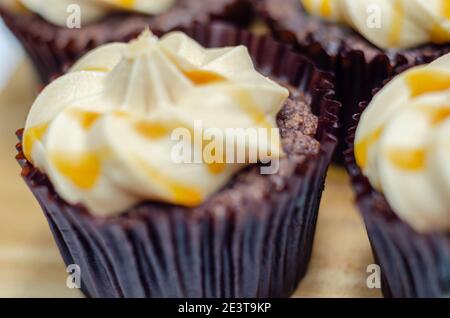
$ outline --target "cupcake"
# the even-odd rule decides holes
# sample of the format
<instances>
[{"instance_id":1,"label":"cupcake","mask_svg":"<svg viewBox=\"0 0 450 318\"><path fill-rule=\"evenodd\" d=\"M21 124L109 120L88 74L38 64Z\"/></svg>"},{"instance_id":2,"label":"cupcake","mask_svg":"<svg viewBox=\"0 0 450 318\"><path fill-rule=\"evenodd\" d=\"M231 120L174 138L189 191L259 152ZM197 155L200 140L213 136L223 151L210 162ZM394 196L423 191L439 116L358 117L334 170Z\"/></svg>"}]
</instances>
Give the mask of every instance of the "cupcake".
<instances>
[{"instance_id":1,"label":"cupcake","mask_svg":"<svg viewBox=\"0 0 450 318\"><path fill-rule=\"evenodd\" d=\"M428 65L414 67L395 78L378 93L362 113L357 128L351 130L351 148L347 154L347 161L356 195L357 204L362 212L375 257L381 268L384 295L388 297L448 297L450 293L450 177L449 169L450 151L450 55L446 55Z\"/></svg>"},{"instance_id":2,"label":"cupcake","mask_svg":"<svg viewBox=\"0 0 450 318\"><path fill-rule=\"evenodd\" d=\"M246 25L252 17L252 8L248 0L150 0L129 1L107 0L0 0L0 15L11 30L22 44L32 60L39 74L43 84L47 84L54 76L64 73L77 59L88 51L102 44L134 38L148 26L154 33L172 30L198 22L204 23L213 20L223 20L239 25Z\"/></svg>"},{"instance_id":3,"label":"cupcake","mask_svg":"<svg viewBox=\"0 0 450 318\"><path fill-rule=\"evenodd\" d=\"M24 131L19 133L18 160L22 167L22 175L43 209L65 263L79 265L82 272L82 289L86 296L95 297L288 297L305 273L310 256L320 199L326 173L337 142L334 134L340 104L333 100L333 88L327 75L318 71L305 59L267 37L259 37L227 25L214 23L207 25L197 25L182 32L172 32L158 38L147 31L129 43L115 43L102 46L84 56L64 75L55 80L42 91L31 108ZM236 130L249 132L244 137L231 134Z\"/></svg>"},{"instance_id":4,"label":"cupcake","mask_svg":"<svg viewBox=\"0 0 450 318\"><path fill-rule=\"evenodd\" d=\"M257 2L258 10L270 25L276 38L284 42L291 43L296 49L309 57L322 69L333 71L336 75L336 93L343 106L341 117L341 130L339 136L342 142L353 121L352 116L359 111L358 105L362 101L367 101L371 96L373 89L379 87L388 79L411 67L432 61L450 51L450 2L445 0L428 1L424 0L344 0L335 1L323 0L262 0ZM341 143L340 150L344 149L344 143Z\"/></svg>"}]
</instances>

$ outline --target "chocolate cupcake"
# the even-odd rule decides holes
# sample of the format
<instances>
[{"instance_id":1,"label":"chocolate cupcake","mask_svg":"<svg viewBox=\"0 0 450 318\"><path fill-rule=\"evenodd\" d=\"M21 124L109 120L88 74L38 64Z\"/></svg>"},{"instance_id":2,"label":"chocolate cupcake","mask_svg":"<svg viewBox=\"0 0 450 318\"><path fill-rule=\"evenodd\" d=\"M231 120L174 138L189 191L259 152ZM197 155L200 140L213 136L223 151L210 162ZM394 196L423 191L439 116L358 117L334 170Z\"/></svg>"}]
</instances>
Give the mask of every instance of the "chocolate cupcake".
<instances>
[{"instance_id":1,"label":"chocolate cupcake","mask_svg":"<svg viewBox=\"0 0 450 318\"><path fill-rule=\"evenodd\" d=\"M90 297L286 297L291 294L306 271L311 252L319 204L327 170L337 142L334 135L340 103L333 101L333 89L328 76L314 68L310 62L269 38L256 36L228 25L214 23L186 28L184 33L170 33L159 39L147 32L128 44L118 43L100 47L79 60L67 74L57 79L43 90L31 109L16 157L23 168L22 175L43 209L66 264L78 264L82 272L82 291ZM209 152L215 159L209 162L201 151L200 161L195 161L196 154L210 145L200 138L200 145L194 142L199 131L197 120L206 128L214 129L215 145L228 144L228 128L258 131L258 138L231 139L232 155L217 148ZM192 134L194 138L181 143L189 155L180 157L180 142L172 138ZM245 149L244 161L232 160Z\"/></svg>"},{"instance_id":2,"label":"chocolate cupcake","mask_svg":"<svg viewBox=\"0 0 450 318\"><path fill-rule=\"evenodd\" d=\"M359 112L358 104L362 101L366 101L372 96L372 90L381 86L385 80L394 76L411 67L432 61L450 51L450 29L448 25L450 3L446 1L413 1L395 0L391 1L375 0L347 0L339 1L317 0L255 0L260 14L269 24L276 38L284 42L291 43L296 49L310 58L321 68L336 73L336 91L338 99L342 102L341 127L339 138L343 140L349 128L353 125L352 116ZM346 145L342 142L337 155L341 154Z\"/></svg>"},{"instance_id":3,"label":"chocolate cupcake","mask_svg":"<svg viewBox=\"0 0 450 318\"><path fill-rule=\"evenodd\" d=\"M448 297L450 293L450 177L449 169L450 149L450 55L446 55L428 65L415 67L401 74L384 87L373 99L369 105L362 104L363 114L358 116L358 127L350 130L350 148L346 155L347 162L356 196L356 201L362 213L375 257L380 266L383 277L382 291L386 297Z\"/></svg>"},{"instance_id":4,"label":"chocolate cupcake","mask_svg":"<svg viewBox=\"0 0 450 318\"><path fill-rule=\"evenodd\" d=\"M223 20L238 25L244 26L251 20L253 10L248 0L160 0L127 2L112 0L54 0L50 1L30 0L0 0L0 15L11 30L22 44L32 60L39 74L43 84L47 84L55 75L64 73L78 58L99 45L124 39L131 39L137 36L144 28L149 28L154 32L165 32L190 25L195 22L204 23L214 20Z\"/></svg>"}]
</instances>

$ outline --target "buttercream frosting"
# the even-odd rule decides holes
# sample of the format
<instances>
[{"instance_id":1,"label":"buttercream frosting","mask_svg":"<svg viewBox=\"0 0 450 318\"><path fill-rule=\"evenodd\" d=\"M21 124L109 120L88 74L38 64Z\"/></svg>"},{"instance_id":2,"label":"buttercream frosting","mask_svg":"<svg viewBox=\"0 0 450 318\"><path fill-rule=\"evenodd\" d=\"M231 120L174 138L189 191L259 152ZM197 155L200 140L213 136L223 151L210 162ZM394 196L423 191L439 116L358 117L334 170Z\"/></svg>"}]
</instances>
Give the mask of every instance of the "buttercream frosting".
<instances>
[{"instance_id":1,"label":"buttercream frosting","mask_svg":"<svg viewBox=\"0 0 450 318\"><path fill-rule=\"evenodd\" d=\"M93 214L101 216L117 215L133 205L146 200L151 200L192 207L200 204L226 184L235 173L250 162L239 163L203 160L199 163L180 163L173 160L173 147L180 144L180 140L174 140L173 133L176 128L181 128L195 136L210 128L223 133L230 128L276 129L276 116L289 94L287 90L256 71L246 48L242 46L213 49L204 48L183 33L175 32L158 39L147 31L131 43L116 43L105 45L89 53L74 65L69 73L55 80L42 91L31 108L24 132L23 145L26 158L48 175L57 192L70 204L84 204ZM260 153L258 159L266 162L283 154L280 146L279 135L278 131L256 140L236 140L234 145L238 150ZM183 144L195 154L201 151L192 141L182 140ZM196 119L202 121L201 132L195 123Z\"/></svg>"},{"instance_id":2,"label":"buttercream frosting","mask_svg":"<svg viewBox=\"0 0 450 318\"><path fill-rule=\"evenodd\" d=\"M419 231L442 230L450 230L450 56L448 55L428 65L414 68L399 75L381 90L363 113L356 132L355 147L355 155L359 166L375 188L383 193L395 212Z\"/></svg>"},{"instance_id":3,"label":"buttercream frosting","mask_svg":"<svg viewBox=\"0 0 450 318\"><path fill-rule=\"evenodd\" d=\"M48 21L59 26L67 26L67 20L71 12L69 8L74 5L79 6L81 17L81 23L89 23L99 19L111 12L118 11L131 11L151 15L161 14L170 8L174 4L175 0L92 0L14 0L29 10L39 15ZM11 5L11 0L7 0L9 1Z\"/></svg>"},{"instance_id":4,"label":"buttercream frosting","mask_svg":"<svg viewBox=\"0 0 450 318\"><path fill-rule=\"evenodd\" d=\"M353 28L373 44L384 49L403 49L415 47L427 43L445 43L450 41L450 1L446 0L301 0L306 10L311 14L316 15L328 20L344 23Z\"/></svg>"}]
</instances>

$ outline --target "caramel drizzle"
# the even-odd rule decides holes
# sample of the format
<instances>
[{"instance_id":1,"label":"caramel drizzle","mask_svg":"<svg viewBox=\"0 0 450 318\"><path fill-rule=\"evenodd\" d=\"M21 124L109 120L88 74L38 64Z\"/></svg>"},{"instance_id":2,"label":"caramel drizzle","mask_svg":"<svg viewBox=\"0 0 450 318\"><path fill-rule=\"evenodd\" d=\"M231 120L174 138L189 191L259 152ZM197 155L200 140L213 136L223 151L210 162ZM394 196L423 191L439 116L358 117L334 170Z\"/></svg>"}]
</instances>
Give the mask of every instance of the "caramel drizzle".
<instances>
[{"instance_id":1,"label":"caramel drizzle","mask_svg":"<svg viewBox=\"0 0 450 318\"><path fill-rule=\"evenodd\" d=\"M449 118L450 118L450 107L446 106L438 107L431 107L421 106L417 108L419 109L418 110L425 114L428 118L432 126L436 126L441 124L441 123Z\"/></svg>"},{"instance_id":2,"label":"caramel drizzle","mask_svg":"<svg viewBox=\"0 0 450 318\"><path fill-rule=\"evenodd\" d=\"M448 20L450 20L450 1L446 0L441 0L442 12L444 17Z\"/></svg>"},{"instance_id":3,"label":"caramel drizzle","mask_svg":"<svg viewBox=\"0 0 450 318\"><path fill-rule=\"evenodd\" d=\"M25 157L28 161L33 162L32 157L32 151L35 143L42 140L49 126L49 122L45 122L37 125L26 130L24 134L23 141L23 148Z\"/></svg>"},{"instance_id":4,"label":"caramel drizzle","mask_svg":"<svg viewBox=\"0 0 450 318\"><path fill-rule=\"evenodd\" d=\"M89 111L78 109L71 109L70 108L69 113L73 118L77 120L81 127L85 130L89 130L102 115L101 113Z\"/></svg>"},{"instance_id":5,"label":"caramel drizzle","mask_svg":"<svg viewBox=\"0 0 450 318\"><path fill-rule=\"evenodd\" d=\"M129 9L134 7L136 4L136 0L119 0L119 5L123 6L124 7Z\"/></svg>"},{"instance_id":6,"label":"caramel drizzle","mask_svg":"<svg viewBox=\"0 0 450 318\"><path fill-rule=\"evenodd\" d=\"M320 14L325 17L331 17L332 15L332 9L331 0L322 0L320 4Z\"/></svg>"},{"instance_id":7,"label":"caramel drizzle","mask_svg":"<svg viewBox=\"0 0 450 318\"><path fill-rule=\"evenodd\" d=\"M255 124L256 125L261 127L267 129L268 133L270 133L270 139L271 145L279 148L281 146L279 142L280 140L278 134L272 134L272 128L275 128L267 119L266 115L260 108L258 104L256 104L250 93L243 90L239 90L232 93L237 101L241 109L246 115L250 117Z\"/></svg>"},{"instance_id":8,"label":"caramel drizzle","mask_svg":"<svg viewBox=\"0 0 450 318\"><path fill-rule=\"evenodd\" d=\"M433 24L433 25L430 31L430 36L432 41L437 43L441 43L449 41L450 37L450 32L446 29L443 26L441 21L438 22ZM442 15L445 20L450 20L450 1L446 0L441 0L441 9Z\"/></svg>"},{"instance_id":9,"label":"caramel drizzle","mask_svg":"<svg viewBox=\"0 0 450 318\"><path fill-rule=\"evenodd\" d=\"M164 50L166 56L174 65L177 69L179 71L186 77L195 85L199 86L217 83L224 82L228 79L222 75L212 71L199 69L194 69L186 70L178 63L177 59L173 56L171 52Z\"/></svg>"},{"instance_id":10,"label":"caramel drizzle","mask_svg":"<svg viewBox=\"0 0 450 318\"><path fill-rule=\"evenodd\" d=\"M50 161L52 161L58 171L67 178L75 185L83 189L89 189L94 185L100 173L100 161L95 153L75 153L66 154L57 152L50 155ZM46 123L39 124L27 130L24 135L24 156L32 163L32 158L31 153L36 142L42 140L48 129L50 123L46 122ZM76 119L82 128L86 130L90 129L100 116L101 114L93 112L76 109L71 109L68 113Z\"/></svg>"},{"instance_id":11,"label":"caramel drizzle","mask_svg":"<svg viewBox=\"0 0 450 318\"><path fill-rule=\"evenodd\" d=\"M50 155L51 162L55 165L56 169L72 183L80 189L90 189L94 187L100 177L101 167L101 161L98 154L95 152L71 153L55 152Z\"/></svg>"},{"instance_id":12,"label":"caramel drizzle","mask_svg":"<svg viewBox=\"0 0 450 318\"><path fill-rule=\"evenodd\" d=\"M157 184L170 193L172 197L173 203L178 204L185 206L192 207L197 206L202 203L203 197L200 190L173 180L164 174L159 170L151 166L146 162L138 157L136 157L136 160L143 171L150 179L155 181Z\"/></svg>"},{"instance_id":13,"label":"caramel drizzle","mask_svg":"<svg viewBox=\"0 0 450 318\"><path fill-rule=\"evenodd\" d=\"M219 74L211 71L197 69L195 70L181 70L182 73L194 84L199 86L204 85L226 81L226 78Z\"/></svg>"},{"instance_id":14,"label":"caramel drizzle","mask_svg":"<svg viewBox=\"0 0 450 318\"><path fill-rule=\"evenodd\" d=\"M331 0L321 0L317 3L317 7L319 15L326 18L331 17L333 13ZM316 11L315 4L314 0L302 0L303 4L306 11L312 14Z\"/></svg>"},{"instance_id":15,"label":"caramel drizzle","mask_svg":"<svg viewBox=\"0 0 450 318\"><path fill-rule=\"evenodd\" d=\"M395 46L400 42L401 38L401 32L403 27L405 15L404 8L403 0L393 0L393 10L392 23L391 28L389 34L389 45L391 46Z\"/></svg>"},{"instance_id":16,"label":"caramel drizzle","mask_svg":"<svg viewBox=\"0 0 450 318\"><path fill-rule=\"evenodd\" d=\"M384 130L384 126L381 126L363 138L356 144L355 149L355 157L358 165L362 168L366 168L368 160L368 152L371 147L380 139L382 134Z\"/></svg>"},{"instance_id":17,"label":"caramel drizzle","mask_svg":"<svg viewBox=\"0 0 450 318\"><path fill-rule=\"evenodd\" d=\"M50 160L55 165L56 169L72 183L80 189L90 189L94 187L100 177L101 171L102 152L98 151L91 151L89 152L71 153L55 152L50 154ZM69 110L68 114L74 118L85 131L90 130L92 127L103 114L99 113L75 108Z\"/></svg>"},{"instance_id":18,"label":"caramel drizzle","mask_svg":"<svg viewBox=\"0 0 450 318\"><path fill-rule=\"evenodd\" d=\"M134 124L134 128L139 134L145 138L157 140L165 137L170 134L173 130L184 126L182 123L164 123L144 121L139 121ZM210 173L214 175L218 175L224 172L226 168L226 163L224 159L222 162L205 163ZM190 131L191 136L195 135L194 134L192 127L183 127ZM206 142L203 142L203 146L202 149L205 149Z\"/></svg>"},{"instance_id":19,"label":"caramel drizzle","mask_svg":"<svg viewBox=\"0 0 450 318\"><path fill-rule=\"evenodd\" d=\"M161 139L167 136L170 132L179 127L175 124L169 124L157 122L153 122L147 121L142 120L135 123L134 126L135 130L142 136L148 139L152 139L154 140Z\"/></svg>"},{"instance_id":20,"label":"caramel drizzle","mask_svg":"<svg viewBox=\"0 0 450 318\"><path fill-rule=\"evenodd\" d=\"M417 149L403 148L391 148L386 151L387 157L394 166L402 170L411 171L419 171L425 168L426 162L426 150L418 148Z\"/></svg>"},{"instance_id":21,"label":"caramel drizzle","mask_svg":"<svg viewBox=\"0 0 450 318\"><path fill-rule=\"evenodd\" d=\"M450 75L446 73L434 70L424 69L413 71L407 74L405 78L406 83L409 88L412 97L417 97L429 93L437 92L449 89L450 87Z\"/></svg>"},{"instance_id":22,"label":"caramel drizzle","mask_svg":"<svg viewBox=\"0 0 450 318\"><path fill-rule=\"evenodd\" d=\"M251 118L254 123L263 127L263 128L270 129L274 127L267 119L265 113L261 111L259 105L255 103L251 95L247 92L243 90L238 90L232 92L239 105L241 109L245 114Z\"/></svg>"},{"instance_id":23,"label":"caramel drizzle","mask_svg":"<svg viewBox=\"0 0 450 318\"><path fill-rule=\"evenodd\" d=\"M128 10L134 8L136 5L136 0L103 0L113 5L115 5ZM148 0L150 1L152 0Z\"/></svg>"},{"instance_id":24,"label":"caramel drizzle","mask_svg":"<svg viewBox=\"0 0 450 318\"><path fill-rule=\"evenodd\" d=\"M419 171L425 168L427 155L426 150L421 148L390 148L387 152L387 156L390 161L398 168L403 170L412 171ZM450 107L442 106L444 107L431 107L421 106L416 109L423 113L427 116L429 121L432 126L435 126L440 124L447 119L450 118Z\"/></svg>"}]
</instances>

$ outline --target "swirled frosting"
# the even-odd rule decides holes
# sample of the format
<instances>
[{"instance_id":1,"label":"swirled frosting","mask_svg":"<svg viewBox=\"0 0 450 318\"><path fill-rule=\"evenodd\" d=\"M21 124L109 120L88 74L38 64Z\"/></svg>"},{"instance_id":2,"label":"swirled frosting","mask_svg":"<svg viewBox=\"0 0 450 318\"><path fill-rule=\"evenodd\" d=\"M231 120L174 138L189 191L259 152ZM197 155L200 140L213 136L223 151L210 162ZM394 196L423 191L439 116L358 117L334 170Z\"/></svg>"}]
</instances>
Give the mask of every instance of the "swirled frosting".
<instances>
[{"instance_id":1,"label":"swirled frosting","mask_svg":"<svg viewBox=\"0 0 450 318\"><path fill-rule=\"evenodd\" d=\"M450 1L446 0L301 0L306 10L311 14L316 15L328 20L344 23L356 30L370 42L383 49L402 49L415 47L427 43L444 43L450 41Z\"/></svg>"},{"instance_id":2,"label":"swirled frosting","mask_svg":"<svg viewBox=\"0 0 450 318\"><path fill-rule=\"evenodd\" d=\"M204 149L199 149L192 140L173 140L173 133L175 128L182 128L195 138L209 128L224 133L227 128L276 128L276 115L288 97L288 91L256 71L247 50L244 46L215 49L205 49L183 33L175 32L158 39L147 31L130 43L114 43L97 48L75 64L69 73L54 81L42 91L33 105L28 116L24 133L23 146L26 158L49 177L57 192L70 204L84 204L92 214L103 216L114 215L145 199L192 207L200 204L229 181L233 174L247 163L232 163L203 160L199 163L180 163L173 160L174 146L181 144L192 150L194 156ZM278 130L275 135L267 133L266 138L236 140L234 145L238 151L258 152L263 162L282 155ZM202 121L201 132L194 122L198 120Z\"/></svg>"},{"instance_id":3,"label":"swirled frosting","mask_svg":"<svg viewBox=\"0 0 450 318\"><path fill-rule=\"evenodd\" d=\"M450 230L450 54L430 64L414 68L398 76L381 90L363 113L356 132L355 151L357 162L374 187L383 193L395 212L419 231Z\"/></svg>"},{"instance_id":4,"label":"swirled frosting","mask_svg":"<svg viewBox=\"0 0 450 318\"><path fill-rule=\"evenodd\" d=\"M68 10L71 5L77 5L80 9L82 23L89 23L101 18L111 12L123 10L128 11L132 11L145 14L153 15L162 13L170 8L174 4L175 0L93 0L14 0L33 12L34 12L53 24L65 27L70 13Z\"/></svg>"}]
</instances>

